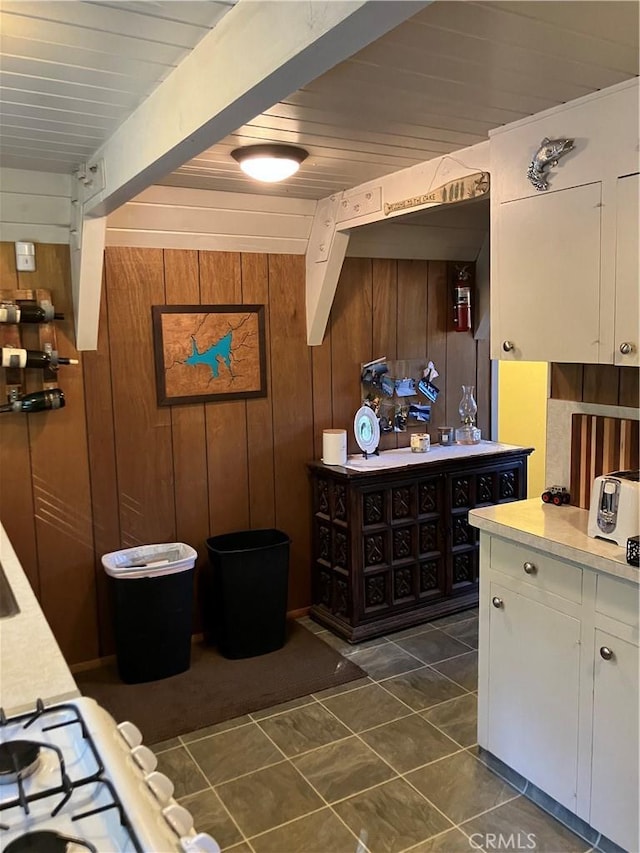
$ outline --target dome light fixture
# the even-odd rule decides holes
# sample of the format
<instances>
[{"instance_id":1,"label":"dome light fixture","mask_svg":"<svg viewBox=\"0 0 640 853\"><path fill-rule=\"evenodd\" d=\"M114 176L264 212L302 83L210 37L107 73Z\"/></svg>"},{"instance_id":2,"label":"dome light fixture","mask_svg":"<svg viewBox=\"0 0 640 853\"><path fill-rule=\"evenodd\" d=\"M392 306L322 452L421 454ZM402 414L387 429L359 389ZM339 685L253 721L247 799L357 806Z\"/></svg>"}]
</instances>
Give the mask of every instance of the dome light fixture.
<instances>
[{"instance_id":1,"label":"dome light fixture","mask_svg":"<svg viewBox=\"0 0 640 853\"><path fill-rule=\"evenodd\" d=\"M299 147L282 144L257 144L234 149L230 155L238 162L242 170L248 175L256 180L264 182L277 182L288 178L298 170L300 165L308 156L308 152Z\"/></svg>"}]
</instances>

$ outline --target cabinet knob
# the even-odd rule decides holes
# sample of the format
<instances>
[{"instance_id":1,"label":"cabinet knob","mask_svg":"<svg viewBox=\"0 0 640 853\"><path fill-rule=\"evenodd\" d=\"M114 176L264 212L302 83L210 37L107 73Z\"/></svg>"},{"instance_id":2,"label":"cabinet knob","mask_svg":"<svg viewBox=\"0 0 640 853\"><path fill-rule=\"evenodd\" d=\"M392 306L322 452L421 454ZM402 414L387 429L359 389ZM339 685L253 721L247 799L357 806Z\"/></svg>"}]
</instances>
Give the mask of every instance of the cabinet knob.
<instances>
[{"instance_id":1,"label":"cabinet knob","mask_svg":"<svg viewBox=\"0 0 640 853\"><path fill-rule=\"evenodd\" d=\"M605 646L600 648L600 653L601 657L605 660L610 660L615 656L612 650Z\"/></svg>"},{"instance_id":2,"label":"cabinet knob","mask_svg":"<svg viewBox=\"0 0 640 853\"><path fill-rule=\"evenodd\" d=\"M512 341L506 340L504 341L503 342L502 347L505 352L509 352L513 351L514 347L514 343Z\"/></svg>"},{"instance_id":3,"label":"cabinet knob","mask_svg":"<svg viewBox=\"0 0 640 853\"><path fill-rule=\"evenodd\" d=\"M537 569L536 565L528 561L523 564L524 572L530 575L533 575L537 573Z\"/></svg>"},{"instance_id":4,"label":"cabinet knob","mask_svg":"<svg viewBox=\"0 0 640 853\"><path fill-rule=\"evenodd\" d=\"M622 342L619 347L620 354L626 355L630 354L634 348L632 343L628 342Z\"/></svg>"},{"instance_id":5,"label":"cabinet knob","mask_svg":"<svg viewBox=\"0 0 640 853\"><path fill-rule=\"evenodd\" d=\"M503 606L503 600L500 598L496 596L495 595L492 599L492 603L494 607L498 608L502 608Z\"/></svg>"}]
</instances>

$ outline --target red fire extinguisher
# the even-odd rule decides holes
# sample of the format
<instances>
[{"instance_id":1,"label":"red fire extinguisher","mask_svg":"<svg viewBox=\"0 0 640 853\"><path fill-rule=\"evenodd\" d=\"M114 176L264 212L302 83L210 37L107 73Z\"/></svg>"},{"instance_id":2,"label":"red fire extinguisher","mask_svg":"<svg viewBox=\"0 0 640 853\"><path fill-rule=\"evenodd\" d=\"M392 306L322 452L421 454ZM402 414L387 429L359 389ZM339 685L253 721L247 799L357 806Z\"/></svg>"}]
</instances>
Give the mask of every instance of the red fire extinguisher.
<instances>
[{"instance_id":1,"label":"red fire extinguisher","mask_svg":"<svg viewBox=\"0 0 640 853\"><path fill-rule=\"evenodd\" d=\"M453 290L454 296L454 330L460 332L467 332L471 330L471 276L466 265L459 269Z\"/></svg>"}]
</instances>

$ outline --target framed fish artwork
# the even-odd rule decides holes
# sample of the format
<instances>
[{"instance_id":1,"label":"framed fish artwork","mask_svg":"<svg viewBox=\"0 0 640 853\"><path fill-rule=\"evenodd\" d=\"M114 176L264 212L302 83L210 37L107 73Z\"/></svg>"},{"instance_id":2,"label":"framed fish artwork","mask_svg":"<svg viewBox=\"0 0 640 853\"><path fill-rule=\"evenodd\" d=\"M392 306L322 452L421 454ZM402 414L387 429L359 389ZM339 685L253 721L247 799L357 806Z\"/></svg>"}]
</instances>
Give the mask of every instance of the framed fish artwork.
<instances>
[{"instance_id":1,"label":"framed fish artwork","mask_svg":"<svg viewBox=\"0 0 640 853\"><path fill-rule=\"evenodd\" d=\"M170 305L152 306L157 401L159 406L263 397L267 395L266 374L264 305Z\"/></svg>"}]
</instances>

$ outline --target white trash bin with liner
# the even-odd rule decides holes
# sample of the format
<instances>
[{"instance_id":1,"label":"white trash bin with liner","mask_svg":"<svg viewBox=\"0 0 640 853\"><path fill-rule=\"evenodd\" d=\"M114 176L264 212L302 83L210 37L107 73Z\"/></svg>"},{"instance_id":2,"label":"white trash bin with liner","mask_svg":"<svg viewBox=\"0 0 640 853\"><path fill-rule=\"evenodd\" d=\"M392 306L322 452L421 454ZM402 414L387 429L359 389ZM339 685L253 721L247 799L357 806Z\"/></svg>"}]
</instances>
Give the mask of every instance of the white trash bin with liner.
<instances>
[{"instance_id":1,"label":"white trash bin with liner","mask_svg":"<svg viewBox=\"0 0 640 853\"><path fill-rule=\"evenodd\" d=\"M116 653L119 675L123 682L133 684L162 679L188 670L191 662L191 640L193 607L194 568L198 553L185 543L163 543L130 548L102 555L102 563L107 574L112 578L115 592L115 627Z\"/></svg>"}]
</instances>

